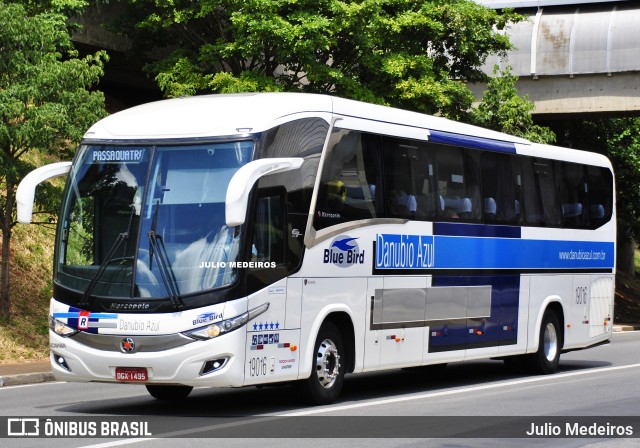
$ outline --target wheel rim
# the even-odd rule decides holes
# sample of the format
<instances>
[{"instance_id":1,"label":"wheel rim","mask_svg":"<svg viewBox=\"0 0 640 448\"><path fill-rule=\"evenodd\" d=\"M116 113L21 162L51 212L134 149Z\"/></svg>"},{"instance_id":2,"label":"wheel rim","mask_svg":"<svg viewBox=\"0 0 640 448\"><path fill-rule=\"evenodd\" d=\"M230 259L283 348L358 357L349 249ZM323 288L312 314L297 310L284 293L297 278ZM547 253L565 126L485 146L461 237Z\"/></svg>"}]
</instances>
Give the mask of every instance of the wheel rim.
<instances>
[{"instance_id":1,"label":"wheel rim","mask_svg":"<svg viewBox=\"0 0 640 448\"><path fill-rule=\"evenodd\" d=\"M545 328L544 335L544 350L545 358L549 361L553 361L557 355L558 349L558 341L556 329L552 323L548 323Z\"/></svg>"},{"instance_id":2,"label":"wheel rim","mask_svg":"<svg viewBox=\"0 0 640 448\"><path fill-rule=\"evenodd\" d=\"M316 369L318 380L321 386L325 388L331 388L339 376L340 362L340 355L334 342L329 339L325 339L319 346L316 359Z\"/></svg>"}]
</instances>

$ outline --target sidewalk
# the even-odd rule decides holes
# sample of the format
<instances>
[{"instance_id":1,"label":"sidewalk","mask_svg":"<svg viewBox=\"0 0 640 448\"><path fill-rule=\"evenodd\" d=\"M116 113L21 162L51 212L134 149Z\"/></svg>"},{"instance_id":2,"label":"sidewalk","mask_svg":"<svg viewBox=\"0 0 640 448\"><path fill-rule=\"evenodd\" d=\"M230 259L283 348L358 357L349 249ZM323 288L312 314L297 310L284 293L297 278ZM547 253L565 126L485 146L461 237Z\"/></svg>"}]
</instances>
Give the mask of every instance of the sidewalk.
<instances>
[{"instance_id":1,"label":"sidewalk","mask_svg":"<svg viewBox=\"0 0 640 448\"><path fill-rule=\"evenodd\" d=\"M0 387L5 386L11 386L37 383L49 381L55 381L52 373L49 360L43 361L25 362L17 364L0 364Z\"/></svg>"},{"instance_id":2,"label":"sidewalk","mask_svg":"<svg viewBox=\"0 0 640 448\"><path fill-rule=\"evenodd\" d=\"M50 381L55 381L51 369L49 359L43 361L25 362L17 364L0 364L0 387L5 386L10 386L39 383ZM612 327L614 333L626 331L636 331L640 330L640 324L616 324Z\"/></svg>"}]
</instances>

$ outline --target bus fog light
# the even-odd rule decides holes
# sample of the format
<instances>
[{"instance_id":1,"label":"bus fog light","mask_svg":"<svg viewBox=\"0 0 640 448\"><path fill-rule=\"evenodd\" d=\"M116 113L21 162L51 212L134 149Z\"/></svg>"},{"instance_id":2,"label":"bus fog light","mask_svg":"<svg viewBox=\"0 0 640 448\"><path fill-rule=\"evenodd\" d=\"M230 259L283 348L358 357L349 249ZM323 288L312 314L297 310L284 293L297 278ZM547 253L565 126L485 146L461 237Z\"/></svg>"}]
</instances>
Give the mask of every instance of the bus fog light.
<instances>
[{"instance_id":1,"label":"bus fog light","mask_svg":"<svg viewBox=\"0 0 640 448\"><path fill-rule=\"evenodd\" d=\"M55 363L59 366L68 371L72 371L66 362L66 361L64 357L54 353L53 355Z\"/></svg>"},{"instance_id":2,"label":"bus fog light","mask_svg":"<svg viewBox=\"0 0 640 448\"><path fill-rule=\"evenodd\" d=\"M204 364L200 375L205 375L216 371L220 369L225 366L229 358L227 357L206 361Z\"/></svg>"}]
</instances>

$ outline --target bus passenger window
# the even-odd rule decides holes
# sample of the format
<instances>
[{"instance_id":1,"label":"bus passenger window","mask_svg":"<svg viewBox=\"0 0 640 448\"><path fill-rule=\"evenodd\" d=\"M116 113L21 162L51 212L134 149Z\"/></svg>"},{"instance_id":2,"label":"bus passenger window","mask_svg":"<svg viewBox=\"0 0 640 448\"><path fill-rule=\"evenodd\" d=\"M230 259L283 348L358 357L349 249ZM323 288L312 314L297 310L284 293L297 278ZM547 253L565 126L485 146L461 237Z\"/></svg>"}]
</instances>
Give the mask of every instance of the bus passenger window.
<instances>
[{"instance_id":1,"label":"bus passenger window","mask_svg":"<svg viewBox=\"0 0 640 448\"><path fill-rule=\"evenodd\" d=\"M481 208L479 181L479 172L476 154L459 148L441 145L437 145L436 159L438 200L443 206L437 208L438 218L445 220L458 220L466 222L478 222L481 217Z\"/></svg>"},{"instance_id":2,"label":"bus passenger window","mask_svg":"<svg viewBox=\"0 0 640 448\"><path fill-rule=\"evenodd\" d=\"M613 179L610 169L590 166L587 169L588 200L590 217L589 220L589 228L595 229L608 222L611 217L612 213Z\"/></svg>"},{"instance_id":3,"label":"bus passenger window","mask_svg":"<svg viewBox=\"0 0 640 448\"><path fill-rule=\"evenodd\" d=\"M314 216L314 226L317 230L344 222L365 219L375 218L381 215L382 207L382 189L380 171L380 137L364 134L359 132L335 129L331 137L332 141L324 163Z\"/></svg>"},{"instance_id":4,"label":"bus passenger window","mask_svg":"<svg viewBox=\"0 0 640 448\"><path fill-rule=\"evenodd\" d=\"M588 217L586 203L586 198L588 190L583 166L574 163L560 162L556 162L556 168L558 172L560 198L562 213L562 221L563 227L574 228L583 228L586 226Z\"/></svg>"},{"instance_id":5,"label":"bus passenger window","mask_svg":"<svg viewBox=\"0 0 640 448\"><path fill-rule=\"evenodd\" d=\"M525 186L525 201L526 220L527 224L537 226L559 227L561 224L561 208L557 192L552 163L549 161L541 159L525 158L523 164L523 170Z\"/></svg>"},{"instance_id":6,"label":"bus passenger window","mask_svg":"<svg viewBox=\"0 0 640 448\"><path fill-rule=\"evenodd\" d=\"M486 152L482 155L481 162L483 207L484 222L499 224L519 224L521 220L520 208L522 189L522 174L520 165L517 158L511 155L492 152Z\"/></svg>"},{"instance_id":7,"label":"bus passenger window","mask_svg":"<svg viewBox=\"0 0 640 448\"><path fill-rule=\"evenodd\" d=\"M384 137L383 142L385 182L387 194L386 201L388 217L424 220L433 219L435 215L435 184L432 152L427 146L427 142L389 137Z\"/></svg>"}]
</instances>

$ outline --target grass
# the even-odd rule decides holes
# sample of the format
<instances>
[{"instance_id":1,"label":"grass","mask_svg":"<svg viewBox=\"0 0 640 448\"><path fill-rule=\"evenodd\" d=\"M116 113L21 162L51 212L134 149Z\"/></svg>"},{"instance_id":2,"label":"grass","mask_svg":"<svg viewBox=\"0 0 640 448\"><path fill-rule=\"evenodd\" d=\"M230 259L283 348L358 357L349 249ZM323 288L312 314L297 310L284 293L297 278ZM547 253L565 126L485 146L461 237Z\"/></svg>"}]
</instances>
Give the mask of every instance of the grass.
<instances>
[{"instance_id":1,"label":"grass","mask_svg":"<svg viewBox=\"0 0 640 448\"><path fill-rule=\"evenodd\" d=\"M18 224L12 230L10 266L10 287L11 317L0 321L0 364L13 363L29 360L38 360L48 358L48 321L49 301L52 295L52 274L54 239L55 230L50 226ZM28 154L35 166L40 166L56 161L38 154ZM53 179L53 184L61 188L64 182L63 178Z\"/></svg>"},{"instance_id":2,"label":"grass","mask_svg":"<svg viewBox=\"0 0 640 448\"><path fill-rule=\"evenodd\" d=\"M54 230L37 225L26 226L18 225L13 230L10 270L11 319L0 321L0 363L12 363L27 360L43 359L48 357L48 319L49 301L52 291L52 267Z\"/></svg>"}]
</instances>

